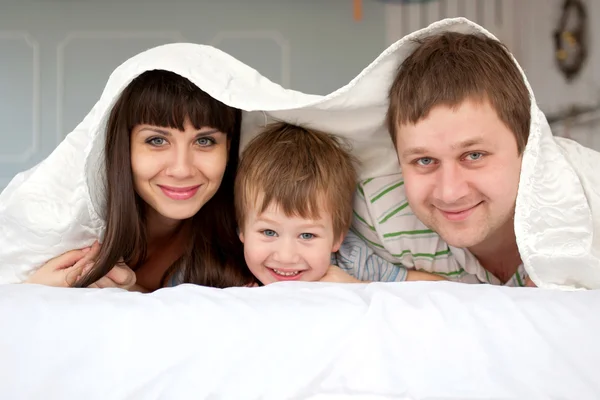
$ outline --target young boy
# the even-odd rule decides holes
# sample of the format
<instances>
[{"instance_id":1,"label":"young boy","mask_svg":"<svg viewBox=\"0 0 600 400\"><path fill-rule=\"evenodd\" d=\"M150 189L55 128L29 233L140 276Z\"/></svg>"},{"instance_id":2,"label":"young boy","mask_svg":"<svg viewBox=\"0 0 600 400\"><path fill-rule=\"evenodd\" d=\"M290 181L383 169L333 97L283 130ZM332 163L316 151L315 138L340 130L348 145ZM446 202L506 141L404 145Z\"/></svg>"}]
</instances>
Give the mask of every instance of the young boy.
<instances>
[{"instance_id":1,"label":"young boy","mask_svg":"<svg viewBox=\"0 0 600 400\"><path fill-rule=\"evenodd\" d=\"M235 205L241 240L244 244L246 261L251 271L262 284L292 280L349 282L423 280L444 280L436 275L415 271L390 263L374 254L360 238L348 231L351 223L353 198L357 180L354 158L350 154L334 136L314 130L283 123L277 123L269 126L248 144L241 158L235 185Z\"/></svg>"}]
</instances>

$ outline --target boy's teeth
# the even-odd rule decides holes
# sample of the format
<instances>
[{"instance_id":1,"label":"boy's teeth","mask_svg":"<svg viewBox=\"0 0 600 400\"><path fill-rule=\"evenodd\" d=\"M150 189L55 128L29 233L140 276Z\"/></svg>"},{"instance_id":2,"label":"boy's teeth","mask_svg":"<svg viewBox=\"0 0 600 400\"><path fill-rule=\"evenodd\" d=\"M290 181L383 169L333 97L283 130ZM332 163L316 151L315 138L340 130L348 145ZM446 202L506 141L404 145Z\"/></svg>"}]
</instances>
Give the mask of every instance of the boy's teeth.
<instances>
[{"instance_id":1,"label":"boy's teeth","mask_svg":"<svg viewBox=\"0 0 600 400\"><path fill-rule=\"evenodd\" d=\"M291 271L291 272L276 270L278 269L273 269L273 271L279 275L286 276L293 276L299 274L300 271Z\"/></svg>"}]
</instances>

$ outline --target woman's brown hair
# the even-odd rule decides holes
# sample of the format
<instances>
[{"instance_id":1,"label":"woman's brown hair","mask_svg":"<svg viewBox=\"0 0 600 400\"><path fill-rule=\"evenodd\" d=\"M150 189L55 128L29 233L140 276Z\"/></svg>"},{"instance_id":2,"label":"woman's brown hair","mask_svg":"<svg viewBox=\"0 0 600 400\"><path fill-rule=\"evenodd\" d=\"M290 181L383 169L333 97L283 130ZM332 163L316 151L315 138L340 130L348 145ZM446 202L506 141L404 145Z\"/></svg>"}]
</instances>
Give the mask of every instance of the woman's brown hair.
<instances>
[{"instance_id":1,"label":"woman's brown hair","mask_svg":"<svg viewBox=\"0 0 600 400\"><path fill-rule=\"evenodd\" d=\"M191 234L183 255L167 269L161 280L161 286L165 285L168 278L175 274L181 283L191 283L220 288L246 285L255 281L244 261L243 248L236 231L233 188L238 159L241 112L222 103L211 97L187 79L170 71L152 70L143 73L134 79L123 91L111 110L107 123L105 149L107 208L106 232L100 252L93 268L75 286L86 287L100 279L110 271L121 258L134 270L144 263L147 252L147 238L145 226L145 203L135 191L131 167L130 134L135 125L146 124L182 130L187 117L195 128L210 127L225 133L230 143L228 162L220 187L214 195L191 220Z\"/></svg>"}]
</instances>

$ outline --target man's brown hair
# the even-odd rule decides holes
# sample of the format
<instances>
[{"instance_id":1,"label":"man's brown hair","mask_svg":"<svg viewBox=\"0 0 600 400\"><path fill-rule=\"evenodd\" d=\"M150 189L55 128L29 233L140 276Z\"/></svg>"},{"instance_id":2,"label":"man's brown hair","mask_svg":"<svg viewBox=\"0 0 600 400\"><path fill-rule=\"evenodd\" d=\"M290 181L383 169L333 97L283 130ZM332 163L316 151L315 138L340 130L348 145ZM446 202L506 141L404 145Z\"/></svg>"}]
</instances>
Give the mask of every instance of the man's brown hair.
<instances>
[{"instance_id":1,"label":"man's brown hair","mask_svg":"<svg viewBox=\"0 0 600 400\"><path fill-rule=\"evenodd\" d=\"M498 41L480 34L465 34L453 32L444 32L417 41L418 47L400 66L389 93L389 107L387 115L387 125L395 146L399 126L406 124L414 124L426 117L433 108L440 105L457 107L466 100L488 101L503 122L515 135L520 155L524 150L529 136L531 99L522 75L505 46Z\"/></svg>"},{"instance_id":2,"label":"man's brown hair","mask_svg":"<svg viewBox=\"0 0 600 400\"><path fill-rule=\"evenodd\" d=\"M326 211L332 215L335 238L346 234L351 224L353 197L357 182L356 161L341 140L332 135L316 130L285 123L275 123L268 126L248 144L242 155L235 183L235 201L236 215L239 227L243 229L248 210L254 209L262 214L273 202L288 216L316 219L321 218L321 212Z\"/></svg>"}]
</instances>

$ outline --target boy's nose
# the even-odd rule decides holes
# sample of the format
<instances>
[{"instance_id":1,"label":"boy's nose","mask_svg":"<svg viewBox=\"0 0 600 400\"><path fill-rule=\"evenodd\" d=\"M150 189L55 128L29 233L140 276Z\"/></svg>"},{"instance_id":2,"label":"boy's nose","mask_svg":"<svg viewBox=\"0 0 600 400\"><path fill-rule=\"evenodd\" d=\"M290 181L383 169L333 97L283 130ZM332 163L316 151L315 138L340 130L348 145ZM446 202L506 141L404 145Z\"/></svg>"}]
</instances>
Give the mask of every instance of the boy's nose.
<instances>
[{"instance_id":1,"label":"boy's nose","mask_svg":"<svg viewBox=\"0 0 600 400\"><path fill-rule=\"evenodd\" d=\"M285 264L294 264L298 262L299 258L297 253L296 244L291 240L284 240L279 243L278 248L275 253L275 260L280 263Z\"/></svg>"}]
</instances>

